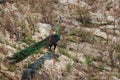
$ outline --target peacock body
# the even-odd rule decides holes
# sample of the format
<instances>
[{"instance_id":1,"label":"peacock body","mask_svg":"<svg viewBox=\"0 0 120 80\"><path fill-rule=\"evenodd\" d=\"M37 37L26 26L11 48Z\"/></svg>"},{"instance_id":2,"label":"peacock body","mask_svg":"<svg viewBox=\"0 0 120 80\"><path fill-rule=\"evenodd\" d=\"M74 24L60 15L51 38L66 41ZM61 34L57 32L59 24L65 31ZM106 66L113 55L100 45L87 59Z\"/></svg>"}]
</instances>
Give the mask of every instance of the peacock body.
<instances>
[{"instance_id":1,"label":"peacock body","mask_svg":"<svg viewBox=\"0 0 120 80\"><path fill-rule=\"evenodd\" d=\"M54 35L51 35L47 37L41 41L35 43L27 48L16 53L11 57L9 57L10 63L14 63L12 64L17 63L25 59L30 55L35 53L37 51L41 49L47 47L50 51L51 49L51 47L54 46L54 51L56 49L57 43L60 39L60 35L56 34L52 34Z\"/></svg>"}]
</instances>

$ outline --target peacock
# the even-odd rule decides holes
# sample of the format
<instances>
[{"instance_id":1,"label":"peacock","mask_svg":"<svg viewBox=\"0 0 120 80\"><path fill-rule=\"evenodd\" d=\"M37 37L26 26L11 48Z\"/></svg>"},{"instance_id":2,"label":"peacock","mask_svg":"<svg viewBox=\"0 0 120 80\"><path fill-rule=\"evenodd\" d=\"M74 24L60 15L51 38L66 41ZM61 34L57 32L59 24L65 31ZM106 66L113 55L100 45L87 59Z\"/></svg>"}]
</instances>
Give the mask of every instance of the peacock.
<instances>
[{"instance_id":1,"label":"peacock","mask_svg":"<svg viewBox=\"0 0 120 80\"><path fill-rule=\"evenodd\" d=\"M41 41L35 43L27 48L16 53L10 57L9 58L11 64L14 64L19 62L25 59L30 55L35 53L36 51L41 50L41 49L46 47L50 50L52 51L51 47L54 46L53 51L55 51L57 44L57 43L60 39L61 29L61 27L59 26L56 34L51 35L47 37Z\"/></svg>"}]
</instances>

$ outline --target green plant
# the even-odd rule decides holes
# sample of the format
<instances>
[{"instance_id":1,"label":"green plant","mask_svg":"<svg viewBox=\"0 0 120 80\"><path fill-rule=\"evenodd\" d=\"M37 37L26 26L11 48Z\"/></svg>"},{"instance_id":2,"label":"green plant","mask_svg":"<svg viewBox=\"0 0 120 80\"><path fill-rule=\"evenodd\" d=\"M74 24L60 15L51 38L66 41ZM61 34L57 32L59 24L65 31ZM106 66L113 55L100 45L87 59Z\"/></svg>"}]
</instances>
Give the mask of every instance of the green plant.
<instances>
[{"instance_id":1,"label":"green plant","mask_svg":"<svg viewBox=\"0 0 120 80\"><path fill-rule=\"evenodd\" d=\"M57 4L59 1L57 0L53 0L53 2Z\"/></svg>"},{"instance_id":2,"label":"green plant","mask_svg":"<svg viewBox=\"0 0 120 80\"><path fill-rule=\"evenodd\" d=\"M94 43L94 37L91 33L86 31L82 29L80 29L79 33L78 31L78 36L81 37L83 42Z\"/></svg>"},{"instance_id":3,"label":"green plant","mask_svg":"<svg viewBox=\"0 0 120 80\"><path fill-rule=\"evenodd\" d=\"M91 21L90 15L88 11L89 10L83 9L78 10L77 12L79 16L77 19L77 20L81 22L83 26L87 27L91 27L92 22Z\"/></svg>"},{"instance_id":4,"label":"green plant","mask_svg":"<svg viewBox=\"0 0 120 80\"><path fill-rule=\"evenodd\" d=\"M12 71L11 72L15 71L15 65L8 65L8 71Z\"/></svg>"},{"instance_id":5,"label":"green plant","mask_svg":"<svg viewBox=\"0 0 120 80\"><path fill-rule=\"evenodd\" d=\"M67 46L67 45L66 41L62 40L61 39L59 47L64 48L68 47Z\"/></svg>"},{"instance_id":6,"label":"green plant","mask_svg":"<svg viewBox=\"0 0 120 80\"><path fill-rule=\"evenodd\" d=\"M120 60L120 53L117 55L117 59Z\"/></svg>"},{"instance_id":7,"label":"green plant","mask_svg":"<svg viewBox=\"0 0 120 80\"><path fill-rule=\"evenodd\" d=\"M119 78L120 78L120 76L119 71L116 71L112 73L113 75Z\"/></svg>"},{"instance_id":8,"label":"green plant","mask_svg":"<svg viewBox=\"0 0 120 80\"><path fill-rule=\"evenodd\" d=\"M29 45L32 45L30 44L35 43L35 40L32 39L32 36L28 36L24 39L26 40L22 40Z\"/></svg>"},{"instance_id":9,"label":"green plant","mask_svg":"<svg viewBox=\"0 0 120 80\"><path fill-rule=\"evenodd\" d=\"M86 59L86 64L88 65L92 65L93 63L93 57L91 55L87 55L85 59Z\"/></svg>"},{"instance_id":10,"label":"green plant","mask_svg":"<svg viewBox=\"0 0 120 80\"><path fill-rule=\"evenodd\" d=\"M17 48L16 44L15 44L11 46L14 48Z\"/></svg>"},{"instance_id":11,"label":"green plant","mask_svg":"<svg viewBox=\"0 0 120 80\"><path fill-rule=\"evenodd\" d=\"M77 31L73 29L70 31L70 36L76 36L77 35Z\"/></svg>"},{"instance_id":12,"label":"green plant","mask_svg":"<svg viewBox=\"0 0 120 80\"><path fill-rule=\"evenodd\" d=\"M29 61L26 62L28 63L24 65L24 68L28 68L26 67L30 66L31 62Z\"/></svg>"},{"instance_id":13,"label":"green plant","mask_svg":"<svg viewBox=\"0 0 120 80\"><path fill-rule=\"evenodd\" d=\"M70 72L72 67L71 62L69 62L66 64L67 72Z\"/></svg>"},{"instance_id":14,"label":"green plant","mask_svg":"<svg viewBox=\"0 0 120 80\"><path fill-rule=\"evenodd\" d=\"M3 80L10 80L6 77L5 77L1 72L0 75L0 79Z\"/></svg>"},{"instance_id":15,"label":"green plant","mask_svg":"<svg viewBox=\"0 0 120 80\"><path fill-rule=\"evenodd\" d=\"M94 76L89 79L91 80L99 80L99 78L95 76Z\"/></svg>"},{"instance_id":16,"label":"green plant","mask_svg":"<svg viewBox=\"0 0 120 80\"><path fill-rule=\"evenodd\" d=\"M98 68L100 71L104 70L104 65L102 64L100 64Z\"/></svg>"},{"instance_id":17,"label":"green plant","mask_svg":"<svg viewBox=\"0 0 120 80\"><path fill-rule=\"evenodd\" d=\"M68 36L68 40L72 42L76 42L75 43L77 42L76 37L77 36Z\"/></svg>"},{"instance_id":18,"label":"green plant","mask_svg":"<svg viewBox=\"0 0 120 80\"><path fill-rule=\"evenodd\" d=\"M116 52L120 53L120 44L115 44L113 45L115 48Z\"/></svg>"},{"instance_id":19,"label":"green plant","mask_svg":"<svg viewBox=\"0 0 120 80\"><path fill-rule=\"evenodd\" d=\"M64 50L66 49L58 48L59 52L64 55L68 57L69 58L70 58L74 61L78 62L78 58L69 54L68 51Z\"/></svg>"}]
</instances>

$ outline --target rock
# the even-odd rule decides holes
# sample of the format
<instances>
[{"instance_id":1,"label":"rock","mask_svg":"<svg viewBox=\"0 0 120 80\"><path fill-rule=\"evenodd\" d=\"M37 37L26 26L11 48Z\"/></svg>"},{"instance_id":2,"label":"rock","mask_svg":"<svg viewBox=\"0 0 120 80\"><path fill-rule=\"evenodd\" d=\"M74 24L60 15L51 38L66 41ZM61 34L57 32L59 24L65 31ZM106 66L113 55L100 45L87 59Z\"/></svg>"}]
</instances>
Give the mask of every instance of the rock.
<instances>
[{"instance_id":1,"label":"rock","mask_svg":"<svg viewBox=\"0 0 120 80\"><path fill-rule=\"evenodd\" d=\"M119 37L120 35L120 30L115 30L116 33Z\"/></svg>"},{"instance_id":2,"label":"rock","mask_svg":"<svg viewBox=\"0 0 120 80\"><path fill-rule=\"evenodd\" d=\"M83 7L85 7L89 9L92 7L90 6L86 3L84 1L76 0L57 0L61 3L66 4L73 4Z\"/></svg>"},{"instance_id":3,"label":"rock","mask_svg":"<svg viewBox=\"0 0 120 80\"><path fill-rule=\"evenodd\" d=\"M1 61L4 60L5 56L4 55L0 53L0 59Z\"/></svg>"},{"instance_id":4,"label":"rock","mask_svg":"<svg viewBox=\"0 0 120 80\"><path fill-rule=\"evenodd\" d=\"M107 31L109 29L110 30L116 28L114 29L118 29L117 25L113 26L115 25L108 25L104 26L100 26L101 29L105 29L106 27Z\"/></svg>"},{"instance_id":5,"label":"rock","mask_svg":"<svg viewBox=\"0 0 120 80\"><path fill-rule=\"evenodd\" d=\"M5 43L6 38L5 40L5 38L1 33L0 36L0 43Z\"/></svg>"},{"instance_id":6,"label":"rock","mask_svg":"<svg viewBox=\"0 0 120 80\"><path fill-rule=\"evenodd\" d=\"M112 80L120 80L120 79L115 76L112 76Z\"/></svg>"},{"instance_id":7,"label":"rock","mask_svg":"<svg viewBox=\"0 0 120 80\"><path fill-rule=\"evenodd\" d=\"M83 63L86 63L86 59L82 57L79 57L79 61Z\"/></svg>"},{"instance_id":8,"label":"rock","mask_svg":"<svg viewBox=\"0 0 120 80\"><path fill-rule=\"evenodd\" d=\"M9 11L7 12L12 11L18 10L15 6L14 4L6 3L6 6L5 11Z\"/></svg>"},{"instance_id":9,"label":"rock","mask_svg":"<svg viewBox=\"0 0 120 80\"><path fill-rule=\"evenodd\" d=\"M117 37L113 36L111 40L113 42L111 43L116 43L117 41Z\"/></svg>"},{"instance_id":10,"label":"rock","mask_svg":"<svg viewBox=\"0 0 120 80\"><path fill-rule=\"evenodd\" d=\"M10 33L7 31L6 30L4 35L4 33L1 32L3 31L0 31L0 43L5 43L9 44L11 42L10 37Z\"/></svg>"},{"instance_id":11,"label":"rock","mask_svg":"<svg viewBox=\"0 0 120 80\"><path fill-rule=\"evenodd\" d=\"M63 55L62 54L59 58L59 59L61 62L64 61L66 61L64 62L71 60L69 58Z\"/></svg>"},{"instance_id":12,"label":"rock","mask_svg":"<svg viewBox=\"0 0 120 80\"><path fill-rule=\"evenodd\" d=\"M78 54L79 56L80 54L83 59L82 59L84 62L84 58L86 55L90 55L95 58L96 57L100 56L101 55L97 53L99 53L99 50L98 50L91 45L92 44L86 43L80 43L78 46L79 53Z\"/></svg>"},{"instance_id":13,"label":"rock","mask_svg":"<svg viewBox=\"0 0 120 80\"><path fill-rule=\"evenodd\" d=\"M0 50L1 48L0 52L5 53L3 54L8 54L9 56L16 52L16 51L17 50L12 47L8 45L2 44L0 44Z\"/></svg>"},{"instance_id":14,"label":"rock","mask_svg":"<svg viewBox=\"0 0 120 80\"><path fill-rule=\"evenodd\" d=\"M60 3L69 3L76 4L77 2L77 0L59 0Z\"/></svg>"},{"instance_id":15,"label":"rock","mask_svg":"<svg viewBox=\"0 0 120 80\"><path fill-rule=\"evenodd\" d=\"M45 69L50 70L52 68L53 68L54 61L52 60L46 60L44 63L44 65Z\"/></svg>"},{"instance_id":16,"label":"rock","mask_svg":"<svg viewBox=\"0 0 120 80\"><path fill-rule=\"evenodd\" d=\"M32 38L33 39L36 41L39 41L40 40L39 37L40 37L39 33L35 33L34 37L33 35ZM37 37L37 35L38 35L38 36Z\"/></svg>"},{"instance_id":17,"label":"rock","mask_svg":"<svg viewBox=\"0 0 120 80\"><path fill-rule=\"evenodd\" d=\"M81 7L85 7L87 9L91 9L91 5L90 7L86 2L82 1L79 1L79 6ZM78 3L77 2L77 4L78 4Z\"/></svg>"},{"instance_id":18,"label":"rock","mask_svg":"<svg viewBox=\"0 0 120 80\"><path fill-rule=\"evenodd\" d=\"M37 25L39 28L40 34L42 38L44 38L50 35L51 27L51 25L43 23L37 23Z\"/></svg>"},{"instance_id":19,"label":"rock","mask_svg":"<svg viewBox=\"0 0 120 80\"><path fill-rule=\"evenodd\" d=\"M93 33L95 35L101 37L105 39L107 39L107 34L106 33L101 31L100 29L96 29Z\"/></svg>"},{"instance_id":20,"label":"rock","mask_svg":"<svg viewBox=\"0 0 120 80\"><path fill-rule=\"evenodd\" d=\"M107 34L100 29L98 28L81 28L99 37L101 37L105 39L107 39Z\"/></svg>"},{"instance_id":21,"label":"rock","mask_svg":"<svg viewBox=\"0 0 120 80\"><path fill-rule=\"evenodd\" d=\"M110 71L112 70L110 66L105 66L104 69Z\"/></svg>"},{"instance_id":22,"label":"rock","mask_svg":"<svg viewBox=\"0 0 120 80\"><path fill-rule=\"evenodd\" d=\"M20 12L16 11L14 14L19 18L19 21L21 21L22 15Z\"/></svg>"},{"instance_id":23,"label":"rock","mask_svg":"<svg viewBox=\"0 0 120 80\"><path fill-rule=\"evenodd\" d=\"M72 66L73 62L74 61L72 61L67 57L63 55L62 54L59 58L60 62L57 62L56 65L56 69L59 71L57 72L62 71L66 71L66 65L68 62L71 63Z\"/></svg>"},{"instance_id":24,"label":"rock","mask_svg":"<svg viewBox=\"0 0 120 80\"><path fill-rule=\"evenodd\" d=\"M68 49L77 50L78 48L78 47L77 43L69 42L69 44L67 46Z\"/></svg>"},{"instance_id":25,"label":"rock","mask_svg":"<svg viewBox=\"0 0 120 80\"><path fill-rule=\"evenodd\" d=\"M114 21L115 20L113 16L107 16L107 20L110 21Z\"/></svg>"},{"instance_id":26,"label":"rock","mask_svg":"<svg viewBox=\"0 0 120 80\"><path fill-rule=\"evenodd\" d=\"M18 10L17 6L16 8L14 4L11 4L11 9L15 11L16 10Z\"/></svg>"},{"instance_id":27,"label":"rock","mask_svg":"<svg viewBox=\"0 0 120 80\"><path fill-rule=\"evenodd\" d=\"M7 45L6 47L8 51L8 54L11 55L16 52L16 51L17 50L12 47Z\"/></svg>"},{"instance_id":28,"label":"rock","mask_svg":"<svg viewBox=\"0 0 120 80\"><path fill-rule=\"evenodd\" d=\"M120 35L120 31L118 26L117 25L113 26L115 25L107 25L105 26L101 26L100 29L105 32L105 31L110 34L114 34L115 31L115 34L119 36Z\"/></svg>"},{"instance_id":29,"label":"rock","mask_svg":"<svg viewBox=\"0 0 120 80\"><path fill-rule=\"evenodd\" d=\"M91 11L90 16L91 14L92 23L100 23L106 21L104 19L104 15L100 13L92 13Z\"/></svg>"},{"instance_id":30,"label":"rock","mask_svg":"<svg viewBox=\"0 0 120 80\"><path fill-rule=\"evenodd\" d=\"M42 20L42 15L39 13L32 13L30 14L32 18L32 21L36 21L37 20L38 21Z\"/></svg>"},{"instance_id":31,"label":"rock","mask_svg":"<svg viewBox=\"0 0 120 80\"><path fill-rule=\"evenodd\" d=\"M68 63L72 66L74 62L75 61L70 60L70 59L63 55L62 54L59 58L59 61L50 60L46 60L44 64L45 69L49 71L52 71L50 70L54 71L54 72L55 75L59 75L60 77L61 73L62 73L66 71L67 71L67 65Z\"/></svg>"},{"instance_id":32,"label":"rock","mask_svg":"<svg viewBox=\"0 0 120 80\"><path fill-rule=\"evenodd\" d=\"M8 70L6 66L2 63L0 63L0 66L1 70Z\"/></svg>"}]
</instances>

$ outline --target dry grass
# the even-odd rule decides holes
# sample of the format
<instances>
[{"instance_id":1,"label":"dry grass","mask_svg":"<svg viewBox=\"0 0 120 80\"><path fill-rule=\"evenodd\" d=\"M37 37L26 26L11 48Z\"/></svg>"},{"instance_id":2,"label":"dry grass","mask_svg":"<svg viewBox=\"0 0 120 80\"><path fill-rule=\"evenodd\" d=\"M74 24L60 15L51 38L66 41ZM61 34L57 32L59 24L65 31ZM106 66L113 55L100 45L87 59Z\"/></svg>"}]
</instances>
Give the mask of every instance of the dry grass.
<instances>
[{"instance_id":1,"label":"dry grass","mask_svg":"<svg viewBox=\"0 0 120 80\"><path fill-rule=\"evenodd\" d=\"M34 33L37 29L36 25L34 25L38 22L41 22L51 24L53 24L54 19L55 15L53 12L53 10L54 6L52 5L56 2L53 0L24 0L26 1L22 0L20 1L14 0L10 0L6 1L10 3L5 3L7 4L4 7L9 10L7 11L4 10L4 13L2 23L1 23L3 28L9 32L10 34L10 38L14 38L15 35L16 39L16 40L20 40L20 37L24 37L25 40L25 37L33 35ZM42 15L42 19L40 20L38 17L34 18L35 17L31 14L34 13L40 13ZM14 6L16 7L15 11L13 7ZM9 4L11 3L15 3L13 4Z\"/></svg>"},{"instance_id":2,"label":"dry grass","mask_svg":"<svg viewBox=\"0 0 120 80\"><path fill-rule=\"evenodd\" d=\"M77 12L79 16L77 19L78 21L82 23L82 26L89 27L91 27L91 23L92 25L91 20L90 14L88 10L84 8L79 8L81 9L77 10Z\"/></svg>"}]
</instances>

